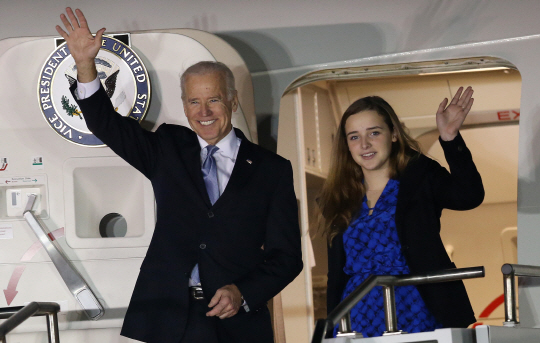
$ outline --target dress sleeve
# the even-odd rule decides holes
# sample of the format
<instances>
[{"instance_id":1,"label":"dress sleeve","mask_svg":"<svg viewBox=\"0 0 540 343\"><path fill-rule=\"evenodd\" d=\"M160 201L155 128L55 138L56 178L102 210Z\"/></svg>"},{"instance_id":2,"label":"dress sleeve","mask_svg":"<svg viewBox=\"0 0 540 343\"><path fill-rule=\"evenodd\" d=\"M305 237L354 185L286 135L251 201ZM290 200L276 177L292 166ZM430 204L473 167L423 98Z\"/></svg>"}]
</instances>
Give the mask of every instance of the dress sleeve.
<instances>
[{"instance_id":1,"label":"dress sleeve","mask_svg":"<svg viewBox=\"0 0 540 343\"><path fill-rule=\"evenodd\" d=\"M479 206L482 202L485 194L481 177L473 161L471 153L467 147L460 133L451 141L444 141L439 138L439 140L450 168L450 173L444 168L439 166L435 176L434 185L434 198L438 200L441 207L456 210L468 210Z\"/></svg>"}]
</instances>

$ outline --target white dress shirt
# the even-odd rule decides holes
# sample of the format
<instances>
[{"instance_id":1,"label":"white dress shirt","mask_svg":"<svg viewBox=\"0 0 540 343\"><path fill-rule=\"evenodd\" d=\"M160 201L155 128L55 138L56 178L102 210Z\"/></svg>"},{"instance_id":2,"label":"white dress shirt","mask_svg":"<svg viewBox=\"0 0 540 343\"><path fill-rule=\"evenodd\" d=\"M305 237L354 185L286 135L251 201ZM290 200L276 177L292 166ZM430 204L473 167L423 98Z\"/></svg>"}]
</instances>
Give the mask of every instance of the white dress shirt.
<instances>
[{"instance_id":1,"label":"white dress shirt","mask_svg":"<svg viewBox=\"0 0 540 343\"><path fill-rule=\"evenodd\" d=\"M89 97L99 90L100 86L100 81L98 77L92 81L87 83L84 83L77 81L77 87L76 94L79 100L83 100Z\"/></svg>"},{"instance_id":2,"label":"white dress shirt","mask_svg":"<svg viewBox=\"0 0 540 343\"><path fill-rule=\"evenodd\" d=\"M233 129L228 134L215 145L219 148L213 155L216 161L217 169L217 176L220 196L223 194L231 175L235 164L241 141L236 135ZM202 169L202 164L206 158L207 152L206 148L209 144L203 139L197 135L201 149L201 167Z\"/></svg>"}]
</instances>

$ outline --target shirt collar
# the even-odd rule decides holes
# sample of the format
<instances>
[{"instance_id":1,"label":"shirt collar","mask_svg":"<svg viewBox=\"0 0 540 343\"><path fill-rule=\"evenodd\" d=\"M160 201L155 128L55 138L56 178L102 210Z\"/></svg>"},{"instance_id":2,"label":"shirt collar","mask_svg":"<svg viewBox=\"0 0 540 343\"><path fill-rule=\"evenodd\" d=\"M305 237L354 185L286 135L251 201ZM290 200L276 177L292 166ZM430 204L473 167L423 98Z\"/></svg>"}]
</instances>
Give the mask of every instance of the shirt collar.
<instances>
[{"instance_id":1,"label":"shirt collar","mask_svg":"<svg viewBox=\"0 0 540 343\"><path fill-rule=\"evenodd\" d=\"M235 158L235 151L237 150L238 142L237 136L236 136L234 128L229 132L229 134L219 141L216 145L219 149L217 152L226 157L233 159ZM209 145L204 139L197 135L198 140L202 150Z\"/></svg>"}]
</instances>

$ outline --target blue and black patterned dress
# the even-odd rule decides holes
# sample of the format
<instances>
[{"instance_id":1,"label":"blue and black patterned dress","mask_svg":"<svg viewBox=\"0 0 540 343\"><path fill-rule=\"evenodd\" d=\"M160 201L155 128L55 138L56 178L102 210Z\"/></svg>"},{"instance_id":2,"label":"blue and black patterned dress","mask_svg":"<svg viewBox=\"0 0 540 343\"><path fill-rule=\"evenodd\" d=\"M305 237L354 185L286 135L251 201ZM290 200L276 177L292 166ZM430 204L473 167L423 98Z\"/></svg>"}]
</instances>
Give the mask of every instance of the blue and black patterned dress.
<instances>
[{"instance_id":1,"label":"blue and black patterned dress","mask_svg":"<svg viewBox=\"0 0 540 343\"><path fill-rule=\"evenodd\" d=\"M399 181L390 179L376 204L370 216L365 197L359 217L353 220L343 236L344 247L346 255L345 273L351 276L344 290L342 300L347 296L370 275L392 275L409 274L409 269L401 250L395 223L395 215ZM431 331L442 327L427 308L415 286L401 286L395 288L396 309L398 321L397 325L398 329L409 333ZM360 332L366 337L381 336L385 330L385 322L382 291L382 287L376 287L351 310L351 320L353 330Z\"/></svg>"}]
</instances>

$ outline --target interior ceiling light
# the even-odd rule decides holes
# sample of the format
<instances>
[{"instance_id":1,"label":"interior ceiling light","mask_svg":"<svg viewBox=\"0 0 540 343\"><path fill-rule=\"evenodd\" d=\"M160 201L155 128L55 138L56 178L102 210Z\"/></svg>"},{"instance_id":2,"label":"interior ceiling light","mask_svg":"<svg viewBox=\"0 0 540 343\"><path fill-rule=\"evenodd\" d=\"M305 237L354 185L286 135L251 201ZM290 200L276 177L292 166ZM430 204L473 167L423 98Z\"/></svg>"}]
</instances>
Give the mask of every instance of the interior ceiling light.
<instances>
[{"instance_id":1,"label":"interior ceiling light","mask_svg":"<svg viewBox=\"0 0 540 343\"><path fill-rule=\"evenodd\" d=\"M492 71L501 70L505 70L507 73L510 68L502 66L497 67L478 68L468 69L456 70L442 71L432 72L418 73L418 75L436 75L447 74L460 73L477 72Z\"/></svg>"}]
</instances>

